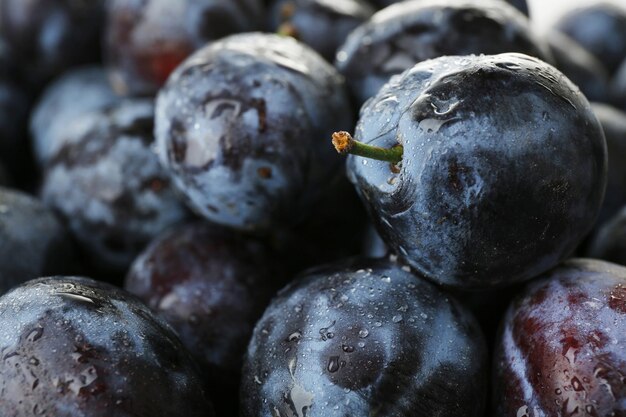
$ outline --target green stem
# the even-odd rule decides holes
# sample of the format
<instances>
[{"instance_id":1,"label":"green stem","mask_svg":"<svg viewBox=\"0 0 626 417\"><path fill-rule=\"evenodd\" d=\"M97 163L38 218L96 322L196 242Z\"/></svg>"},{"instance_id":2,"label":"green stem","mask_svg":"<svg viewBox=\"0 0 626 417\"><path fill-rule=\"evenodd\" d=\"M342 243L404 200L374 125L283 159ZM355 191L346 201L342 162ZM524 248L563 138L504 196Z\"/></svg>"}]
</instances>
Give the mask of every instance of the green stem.
<instances>
[{"instance_id":1,"label":"green stem","mask_svg":"<svg viewBox=\"0 0 626 417\"><path fill-rule=\"evenodd\" d=\"M341 131L333 133L332 138L332 142L337 152L343 155L350 154L360 156L371 159L389 162L395 164L399 163L403 157L403 149L402 145L397 145L390 148L384 148L365 144L354 140L348 132Z\"/></svg>"}]
</instances>

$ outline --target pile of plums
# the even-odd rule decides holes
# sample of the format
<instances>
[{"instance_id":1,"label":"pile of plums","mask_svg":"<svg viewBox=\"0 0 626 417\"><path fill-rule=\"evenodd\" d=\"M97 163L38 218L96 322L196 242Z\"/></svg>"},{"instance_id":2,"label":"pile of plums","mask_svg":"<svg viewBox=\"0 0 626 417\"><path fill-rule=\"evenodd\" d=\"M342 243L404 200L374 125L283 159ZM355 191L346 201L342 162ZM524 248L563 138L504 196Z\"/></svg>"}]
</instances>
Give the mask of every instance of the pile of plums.
<instances>
[{"instance_id":1,"label":"pile of plums","mask_svg":"<svg viewBox=\"0 0 626 417\"><path fill-rule=\"evenodd\" d=\"M548 31L539 32L531 19L542 9L523 0L0 0L0 417L626 417L626 177L626 4L599 2L564 12Z\"/></svg>"}]
</instances>

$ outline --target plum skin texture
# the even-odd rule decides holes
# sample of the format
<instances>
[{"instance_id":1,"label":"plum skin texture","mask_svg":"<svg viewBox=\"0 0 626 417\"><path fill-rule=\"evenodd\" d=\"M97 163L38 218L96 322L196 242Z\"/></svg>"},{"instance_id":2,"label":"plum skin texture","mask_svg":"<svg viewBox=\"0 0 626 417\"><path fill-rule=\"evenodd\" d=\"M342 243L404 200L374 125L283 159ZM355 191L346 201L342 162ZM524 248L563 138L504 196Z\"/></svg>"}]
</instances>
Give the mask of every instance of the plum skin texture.
<instances>
[{"instance_id":1,"label":"plum skin texture","mask_svg":"<svg viewBox=\"0 0 626 417\"><path fill-rule=\"evenodd\" d=\"M41 193L44 202L59 212L67 222L70 230L89 260L99 271L117 274L126 270L136 256L147 246L149 242L168 227L185 220L188 213L171 184L170 178L152 150L154 105L152 99L127 99L84 114L62 131L55 140L56 152L47 163Z\"/></svg>"},{"instance_id":2,"label":"plum skin texture","mask_svg":"<svg viewBox=\"0 0 626 417\"><path fill-rule=\"evenodd\" d=\"M199 365L214 398L218 414L231 415L236 409L238 388L243 355L255 324L272 297L285 281L282 273L277 266L276 257L265 241L240 234L228 229L205 222L194 222L174 228L153 241L149 247L137 258L131 267L125 281L125 289L136 295L174 328ZM230 410L220 410L222 406Z\"/></svg>"},{"instance_id":3,"label":"plum skin texture","mask_svg":"<svg viewBox=\"0 0 626 417\"><path fill-rule=\"evenodd\" d=\"M399 264L385 260L361 260L357 259L308 271L278 293L255 328L245 361L241 387L241 417L267 417L280 416L335 417L376 415L381 417L422 416L482 416L486 389L486 350L481 331L472 315L428 282L404 270Z\"/></svg>"},{"instance_id":4,"label":"plum skin texture","mask_svg":"<svg viewBox=\"0 0 626 417\"><path fill-rule=\"evenodd\" d=\"M626 415L626 286L626 268L603 261L584 259L574 259L566 262L535 281L515 300L505 316L494 361L494 417L521 415L532 417L582 415L601 417Z\"/></svg>"},{"instance_id":5,"label":"plum skin texture","mask_svg":"<svg viewBox=\"0 0 626 417\"><path fill-rule=\"evenodd\" d=\"M157 150L162 163L170 172L177 188L187 197L188 203L196 212L212 222L243 230L266 230L277 224L294 223L305 217L311 204L319 198L325 187L339 171L342 163L326 140L337 126L354 126L343 79L334 68L310 48L292 39L270 34L250 33L227 37L200 50L186 60L171 76L157 98L155 128Z\"/></svg>"},{"instance_id":6,"label":"plum skin texture","mask_svg":"<svg viewBox=\"0 0 626 417\"><path fill-rule=\"evenodd\" d=\"M400 2L376 13L366 22L352 32L337 52L336 67L345 76L351 91L360 104L376 94L392 75L399 74L416 63L442 56L480 54L495 54L509 52L519 52L540 58L547 62L553 62L549 47L534 35L527 18L514 8L499 0L469 0L449 2L445 0L413 0Z\"/></svg>"},{"instance_id":7,"label":"plum skin texture","mask_svg":"<svg viewBox=\"0 0 626 417\"><path fill-rule=\"evenodd\" d=\"M392 80L362 109L355 136L358 141L388 148L400 144L404 146L404 157L397 171L387 163L350 156L347 163L348 174L368 209L381 235L390 248L419 272L435 282L452 287L479 288L510 284L529 279L551 268L570 254L590 229L600 208L606 183L607 155L603 131L585 98L573 84L552 67L534 58L518 54L502 54L494 56L444 57L421 63Z\"/></svg>"},{"instance_id":8,"label":"plum skin texture","mask_svg":"<svg viewBox=\"0 0 626 417\"><path fill-rule=\"evenodd\" d=\"M35 415L56 416L122 417L183 415L192 417L210 417L214 415L193 361L170 327L151 313L149 309L133 296L112 286L85 278L67 277L53 277L30 281L6 294L0 300L0 385L0 414L4 416L23 417Z\"/></svg>"}]
</instances>

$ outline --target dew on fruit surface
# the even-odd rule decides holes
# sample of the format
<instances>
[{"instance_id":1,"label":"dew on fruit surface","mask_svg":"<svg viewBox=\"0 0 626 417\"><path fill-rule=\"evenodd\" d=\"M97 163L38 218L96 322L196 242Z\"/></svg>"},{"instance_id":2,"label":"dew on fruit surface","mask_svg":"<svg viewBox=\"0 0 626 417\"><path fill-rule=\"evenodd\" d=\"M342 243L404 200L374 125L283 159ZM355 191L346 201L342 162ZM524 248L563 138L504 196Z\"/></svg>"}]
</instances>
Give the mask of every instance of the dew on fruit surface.
<instances>
[{"instance_id":1,"label":"dew on fruit surface","mask_svg":"<svg viewBox=\"0 0 626 417\"><path fill-rule=\"evenodd\" d=\"M401 315L396 315L392 317L392 321L395 323L399 323L403 321L403 316Z\"/></svg>"},{"instance_id":2,"label":"dew on fruit surface","mask_svg":"<svg viewBox=\"0 0 626 417\"><path fill-rule=\"evenodd\" d=\"M390 283L391 281L391 277L384 275L381 277L381 281L382 281L386 283Z\"/></svg>"},{"instance_id":3,"label":"dew on fruit surface","mask_svg":"<svg viewBox=\"0 0 626 417\"><path fill-rule=\"evenodd\" d=\"M578 378L577 377L573 377L571 380L571 384L574 391L583 391L585 390L582 384Z\"/></svg>"},{"instance_id":4,"label":"dew on fruit surface","mask_svg":"<svg viewBox=\"0 0 626 417\"><path fill-rule=\"evenodd\" d=\"M530 417L529 414L529 410L528 406L524 405L525 406L520 407L517 412L516 417Z\"/></svg>"},{"instance_id":5,"label":"dew on fruit surface","mask_svg":"<svg viewBox=\"0 0 626 417\"><path fill-rule=\"evenodd\" d=\"M364 348L365 347L365 343L363 342L358 342L358 345L360 348Z\"/></svg>"},{"instance_id":6,"label":"dew on fruit surface","mask_svg":"<svg viewBox=\"0 0 626 417\"><path fill-rule=\"evenodd\" d=\"M288 337L288 341L291 342L299 341L300 340L302 336L300 332L298 331L291 333Z\"/></svg>"},{"instance_id":7,"label":"dew on fruit surface","mask_svg":"<svg viewBox=\"0 0 626 417\"><path fill-rule=\"evenodd\" d=\"M37 328L30 332L26 339L29 342L34 342L38 340L42 337L43 332L43 328L41 327L37 327Z\"/></svg>"},{"instance_id":8,"label":"dew on fruit surface","mask_svg":"<svg viewBox=\"0 0 626 417\"><path fill-rule=\"evenodd\" d=\"M560 395L562 394L562 390L558 388L556 390L555 388L555 393L556 395Z\"/></svg>"},{"instance_id":9,"label":"dew on fruit surface","mask_svg":"<svg viewBox=\"0 0 626 417\"><path fill-rule=\"evenodd\" d=\"M354 352L355 349L354 346L348 345L342 345L342 350L347 353L351 353Z\"/></svg>"},{"instance_id":10,"label":"dew on fruit surface","mask_svg":"<svg viewBox=\"0 0 626 417\"><path fill-rule=\"evenodd\" d=\"M360 338L367 338L369 334L369 331L366 329L361 329L358 334Z\"/></svg>"},{"instance_id":11,"label":"dew on fruit surface","mask_svg":"<svg viewBox=\"0 0 626 417\"><path fill-rule=\"evenodd\" d=\"M327 369L330 373L334 373L338 371L340 369L339 356L331 356L328 362Z\"/></svg>"}]
</instances>

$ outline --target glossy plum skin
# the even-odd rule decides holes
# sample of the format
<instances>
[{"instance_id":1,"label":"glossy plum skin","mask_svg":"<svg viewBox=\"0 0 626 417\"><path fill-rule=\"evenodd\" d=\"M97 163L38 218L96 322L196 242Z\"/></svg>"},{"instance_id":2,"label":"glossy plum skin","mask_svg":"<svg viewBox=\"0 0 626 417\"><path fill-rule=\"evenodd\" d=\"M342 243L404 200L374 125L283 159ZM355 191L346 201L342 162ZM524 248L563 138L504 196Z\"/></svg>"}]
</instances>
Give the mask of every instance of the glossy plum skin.
<instances>
[{"instance_id":1,"label":"glossy plum skin","mask_svg":"<svg viewBox=\"0 0 626 417\"><path fill-rule=\"evenodd\" d=\"M82 115L80 128L69 130L61 141L62 146L47 165L42 186L42 197L45 203L59 212L67 222L71 231L94 266L103 271L118 272L124 271L149 242L168 227L182 220L187 216L187 212L170 183L169 177L161 166L151 147L153 143L153 101L148 99L137 99L120 102L116 105Z\"/></svg>"},{"instance_id":2,"label":"glossy plum skin","mask_svg":"<svg viewBox=\"0 0 626 417\"><path fill-rule=\"evenodd\" d=\"M195 364L170 327L154 316L146 306L127 293L114 287L85 278L55 277L31 281L4 295L0 300L0 414L9 417L23 417L35 415L73 417L134 417L138 416L169 417L176 415L195 417L213 417L212 406L205 393Z\"/></svg>"},{"instance_id":3,"label":"glossy plum skin","mask_svg":"<svg viewBox=\"0 0 626 417\"><path fill-rule=\"evenodd\" d=\"M506 2L512 5L516 8L524 13L525 15L529 15L529 9L526 0L506 0ZM396 3L407 0L374 0L371 2L381 8Z\"/></svg>"},{"instance_id":4,"label":"glossy plum skin","mask_svg":"<svg viewBox=\"0 0 626 417\"><path fill-rule=\"evenodd\" d=\"M600 61L593 55L568 36L556 30L552 30L546 37L549 46L553 55L556 67L568 77L573 83L577 85L590 101L610 102L609 85L610 80L608 72Z\"/></svg>"},{"instance_id":5,"label":"glossy plum skin","mask_svg":"<svg viewBox=\"0 0 626 417\"><path fill-rule=\"evenodd\" d=\"M342 78L335 69L311 49L292 39L270 34L251 33L230 36L199 50L175 71L158 95L155 128L158 154L163 164L171 173L175 183L195 211L211 221L240 229L263 230L279 223L294 222L304 217L310 204L318 199L326 185L339 171L342 163L326 140L338 126L353 126L353 118Z\"/></svg>"},{"instance_id":6,"label":"glossy plum skin","mask_svg":"<svg viewBox=\"0 0 626 417\"><path fill-rule=\"evenodd\" d=\"M421 63L392 80L362 109L355 135L357 141L387 148L400 144L404 147L403 161L394 168L389 163L350 156L347 162L348 172L384 240L391 249L423 275L440 284L461 288L484 288L527 280L556 265L573 251L592 226L600 207L605 189L607 165L606 145L602 129L586 99L573 84L552 67L534 58L519 54L503 54L492 56L444 57Z\"/></svg>"},{"instance_id":7,"label":"glossy plum skin","mask_svg":"<svg viewBox=\"0 0 626 417\"><path fill-rule=\"evenodd\" d=\"M384 260L353 260L308 271L280 292L257 324L246 356L242 380L241 417L272 417L277 416L338 417L375 415L380 417L423 416L482 416L486 387L486 349L480 330L471 314L432 285L401 268L399 264Z\"/></svg>"},{"instance_id":8,"label":"glossy plum skin","mask_svg":"<svg viewBox=\"0 0 626 417\"><path fill-rule=\"evenodd\" d=\"M343 43L352 30L368 19L374 12L370 5L361 0L275 0L270 10L270 30L275 31L282 27L289 29L290 35L313 48L329 62L333 62L337 50Z\"/></svg>"},{"instance_id":9,"label":"glossy plum skin","mask_svg":"<svg viewBox=\"0 0 626 417\"><path fill-rule=\"evenodd\" d=\"M348 81L352 93L360 103L375 95L391 76L400 73L421 61L447 55L494 54L509 52L518 52L538 57L548 62L552 60L549 50L532 32L528 20L518 11L500 0L469 0L450 3L446 0L410 0L396 4L376 13L373 17L354 31L339 50L335 64Z\"/></svg>"},{"instance_id":10,"label":"glossy plum skin","mask_svg":"<svg viewBox=\"0 0 626 417\"><path fill-rule=\"evenodd\" d=\"M42 167L58 152L71 129L83 130L84 119L80 116L109 107L120 101L110 86L104 70L97 66L79 67L67 72L49 85L39 99L32 113L29 126L32 139L32 148L38 163Z\"/></svg>"},{"instance_id":11,"label":"glossy plum skin","mask_svg":"<svg viewBox=\"0 0 626 417\"><path fill-rule=\"evenodd\" d=\"M126 278L125 289L136 295L175 328L182 341L200 365L214 399L218 415L236 415L238 388L243 357L254 326L273 295L286 282L277 265L276 256L264 242L250 238L212 224L197 222L175 228L156 239L134 262Z\"/></svg>"},{"instance_id":12,"label":"glossy plum skin","mask_svg":"<svg viewBox=\"0 0 626 417\"><path fill-rule=\"evenodd\" d=\"M626 268L598 260L576 259L566 262L529 286L516 300L509 309L504 320L494 364L494 417L523 416L529 417L570 416L621 417L626 415L626 288Z\"/></svg>"},{"instance_id":13,"label":"glossy plum skin","mask_svg":"<svg viewBox=\"0 0 626 417\"><path fill-rule=\"evenodd\" d=\"M626 8L607 2L599 2L590 6L574 10L561 18L556 24L556 28L568 35L597 57L605 66L611 75L615 72L626 56Z\"/></svg>"},{"instance_id":14,"label":"glossy plum skin","mask_svg":"<svg viewBox=\"0 0 626 417\"><path fill-rule=\"evenodd\" d=\"M172 71L188 56L194 51L209 42L234 33L259 29L262 24L263 8L260 0L149 0L145 1L127 0L110 0L108 4L108 22L106 31L105 52L107 65L115 90L122 95L154 95L165 82Z\"/></svg>"},{"instance_id":15,"label":"glossy plum skin","mask_svg":"<svg viewBox=\"0 0 626 417\"><path fill-rule=\"evenodd\" d=\"M56 0L3 0L0 4L0 36L4 37L13 54L13 59L19 64L21 76L30 86L37 90L50 80L72 66L98 61L100 57L100 40L104 19L104 0L80 1Z\"/></svg>"},{"instance_id":16,"label":"glossy plum skin","mask_svg":"<svg viewBox=\"0 0 626 417\"><path fill-rule=\"evenodd\" d=\"M39 201L32 197L17 191L1 187L0 192L0 295L4 294L9 289L28 280L49 275L73 272L75 259L74 248L69 235L57 217Z\"/></svg>"}]
</instances>

